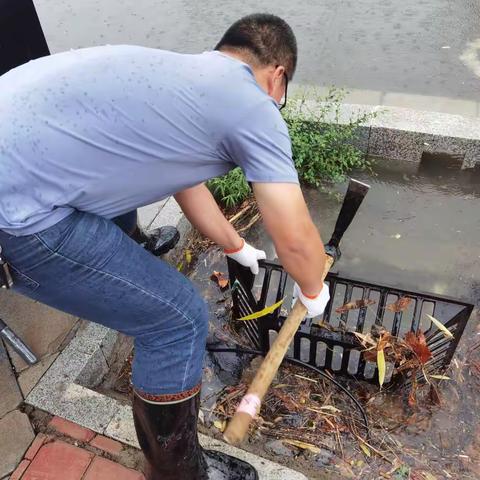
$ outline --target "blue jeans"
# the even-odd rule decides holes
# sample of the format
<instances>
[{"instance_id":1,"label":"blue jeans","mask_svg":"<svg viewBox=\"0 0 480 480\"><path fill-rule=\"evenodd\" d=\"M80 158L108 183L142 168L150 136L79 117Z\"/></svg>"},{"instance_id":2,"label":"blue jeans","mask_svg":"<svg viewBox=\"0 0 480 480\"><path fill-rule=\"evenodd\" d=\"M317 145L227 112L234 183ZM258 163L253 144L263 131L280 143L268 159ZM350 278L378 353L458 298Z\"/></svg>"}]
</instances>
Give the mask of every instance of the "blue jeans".
<instances>
[{"instance_id":1,"label":"blue jeans","mask_svg":"<svg viewBox=\"0 0 480 480\"><path fill-rule=\"evenodd\" d=\"M174 268L142 248L130 238L112 221L87 213L75 212L54 226L34 235L15 237L0 230L0 244L11 267L15 291L63 311L103 325L134 337L135 353L132 370L132 382L136 390L147 395L156 396L155 400L182 398L185 394L196 390L200 384L208 325L208 314L206 305L191 282Z\"/></svg>"}]
</instances>

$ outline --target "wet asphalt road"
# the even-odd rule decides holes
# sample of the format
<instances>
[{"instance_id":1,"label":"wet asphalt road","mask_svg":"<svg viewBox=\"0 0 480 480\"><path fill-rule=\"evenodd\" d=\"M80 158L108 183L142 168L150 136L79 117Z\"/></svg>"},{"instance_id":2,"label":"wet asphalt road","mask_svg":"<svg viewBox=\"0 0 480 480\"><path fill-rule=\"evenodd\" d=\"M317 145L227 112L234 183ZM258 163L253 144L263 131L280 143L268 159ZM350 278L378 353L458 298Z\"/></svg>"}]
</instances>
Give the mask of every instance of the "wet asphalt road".
<instances>
[{"instance_id":1,"label":"wet asphalt road","mask_svg":"<svg viewBox=\"0 0 480 480\"><path fill-rule=\"evenodd\" d=\"M305 84L346 86L353 89L444 97L478 102L480 95L480 0L298 0L252 0L236 1L136 0L34 0L52 51L106 43L133 43L186 52L199 52L212 47L230 23L245 14L257 11L268 11L284 17L292 26L297 34L300 50L300 60L296 81Z\"/></svg>"}]
</instances>

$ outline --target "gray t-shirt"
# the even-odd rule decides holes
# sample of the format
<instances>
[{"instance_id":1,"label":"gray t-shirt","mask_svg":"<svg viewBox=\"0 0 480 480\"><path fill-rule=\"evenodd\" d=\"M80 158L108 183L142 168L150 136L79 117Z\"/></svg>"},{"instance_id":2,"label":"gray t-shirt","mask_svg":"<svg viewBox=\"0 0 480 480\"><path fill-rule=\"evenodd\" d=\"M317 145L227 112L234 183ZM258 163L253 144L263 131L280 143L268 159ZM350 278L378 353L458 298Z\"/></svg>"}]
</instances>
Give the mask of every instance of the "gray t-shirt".
<instances>
[{"instance_id":1,"label":"gray t-shirt","mask_svg":"<svg viewBox=\"0 0 480 480\"><path fill-rule=\"evenodd\" d=\"M103 46L67 52L32 61L11 71L0 77L0 229L15 235L26 235L38 232L55 224L76 209L112 218L223 174L239 165L250 182L299 182L292 160L289 133L275 102L258 85L249 66L218 52L188 55L134 46Z\"/></svg>"}]
</instances>

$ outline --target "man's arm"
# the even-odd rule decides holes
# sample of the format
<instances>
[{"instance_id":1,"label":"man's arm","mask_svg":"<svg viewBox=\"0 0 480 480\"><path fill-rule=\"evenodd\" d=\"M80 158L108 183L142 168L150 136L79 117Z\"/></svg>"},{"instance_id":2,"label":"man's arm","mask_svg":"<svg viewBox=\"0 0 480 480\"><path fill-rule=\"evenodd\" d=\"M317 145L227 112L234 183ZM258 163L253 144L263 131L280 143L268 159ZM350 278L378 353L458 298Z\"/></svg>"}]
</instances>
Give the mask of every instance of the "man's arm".
<instances>
[{"instance_id":1,"label":"man's arm","mask_svg":"<svg viewBox=\"0 0 480 480\"><path fill-rule=\"evenodd\" d=\"M241 249L243 245L243 240L224 216L212 195L204 183L179 192L174 196L185 215L195 228L207 237L228 251L235 251Z\"/></svg>"},{"instance_id":2,"label":"man's arm","mask_svg":"<svg viewBox=\"0 0 480 480\"><path fill-rule=\"evenodd\" d=\"M262 215L264 224L275 245L276 250L280 260L285 269L299 285L304 295L315 296L322 290L323 284L321 277L325 265L326 257L322 240L318 231L312 221L301 190L298 184L282 183L254 183L253 187L258 206Z\"/></svg>"}]
</instances>

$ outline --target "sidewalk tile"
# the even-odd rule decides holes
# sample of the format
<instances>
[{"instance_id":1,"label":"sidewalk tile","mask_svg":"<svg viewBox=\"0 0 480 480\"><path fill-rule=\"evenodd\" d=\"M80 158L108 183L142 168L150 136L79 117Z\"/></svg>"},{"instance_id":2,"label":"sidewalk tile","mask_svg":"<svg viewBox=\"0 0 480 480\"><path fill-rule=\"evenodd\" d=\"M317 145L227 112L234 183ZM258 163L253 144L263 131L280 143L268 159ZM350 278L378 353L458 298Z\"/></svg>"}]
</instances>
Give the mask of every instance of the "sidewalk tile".
<instances>
[{"instance_id":1,"label":"sidewalk tile","mask_svg":"<svg viewBox=\"0 0 480 480\"><path fill-rule=\"evenodd\" d=\"M83 480L145 480L144 476L139 472L127 468L121 465L100 457L95 457Z\"/></svg>"},{"instance_id":2,"label":"sidewalk tile","mask_svg":"<svg viewBox=\"0 0 480 480\"><path fill-rule=\"evenodd\" d=\"M9 480L20 480L23 474L27 468L30 464L29 460L23 459L12 474Z\"/></svg>"},{"instance_id":3,"label":"sidewalk tile","mask_svg":"<svg viewBox=\"0 0 480 480\"><path fill-rule=\"evenodd\" d=\"M0 295L0 316L6 319L11 329L29 346L39 359L59 351L68 338L71 331L78 318L71 316L8 290L1 290ZM15 352L11 346L7 345L10 356L17 373L23 372L28 366L25 361ZM48 322L48 328L41 327Z\"/></svg>"},{"instance_id":4,"label":"sidewalk tile","mask_svg":"<svg viewBox=\"0 0 480 480\"><path fill-rule=\"evenodd\" d=\"M1 394L0 409L0 418L4 417L7 413L16 409L23 400L11 363L1 339L0 340L0 390Z\"/></svg>"},{"instance_id":5,"label":"sidewalk tile","mask_svg":"<svg viewBox=\"0 0 480 480\"><path fill-rule=\"evenodd\" d=\"M77 424L57 416L56 416L49 422L48 426L54 429L58 432L65 435L69 436L77 440L85 442L89 442L94 438L95 434L93 431L83 427Z\"/></svg>"},{"instance_id":6,"label":"sidewalk tile","mask_svg":"<svg viewBox=\"0 0 480 480\"><path fill-rule=\"evenodd\" d=\"M80 480L87 469L94 455L82 449L61 441L57 441L43 445L27 469L21 480ZM96 477L99 479L103 477Z\"/></svg>"},{"instance_id":7,"label":"sidewalk tile","mask_svg":"<svg viewBox=\"0 0 480 480\"><path fill-rule=\"evenodd\" d=\"M28 416L19 410L15 410L0 419L0 478L6 477L12 473L23 458L25 453L33 441L35 436Z\"/></svg>"},{"instance_id":8,"label":"sidewalk tile","mask_svg":"<svg viewBox=\"0 0 480 480\"><path fill-rule=\"evenodd\" d=\"M39 433L34 440L25 454L24 458L28 460L32 460L46 441L48 441L50 437L42 433Z\"/></svg>"},{"instance_id":9,"label":"sidewalk tile","mask_svg":"<svg viewBox=\"0 0 480 480\"><path fill-rule=\"evenodd\" d=\"M102 450L113 455L118 455L122 451L123 447L121 443L107 437L101 435L97 435L89 444L94 447Z\"/></svg>"}]
</instances>

